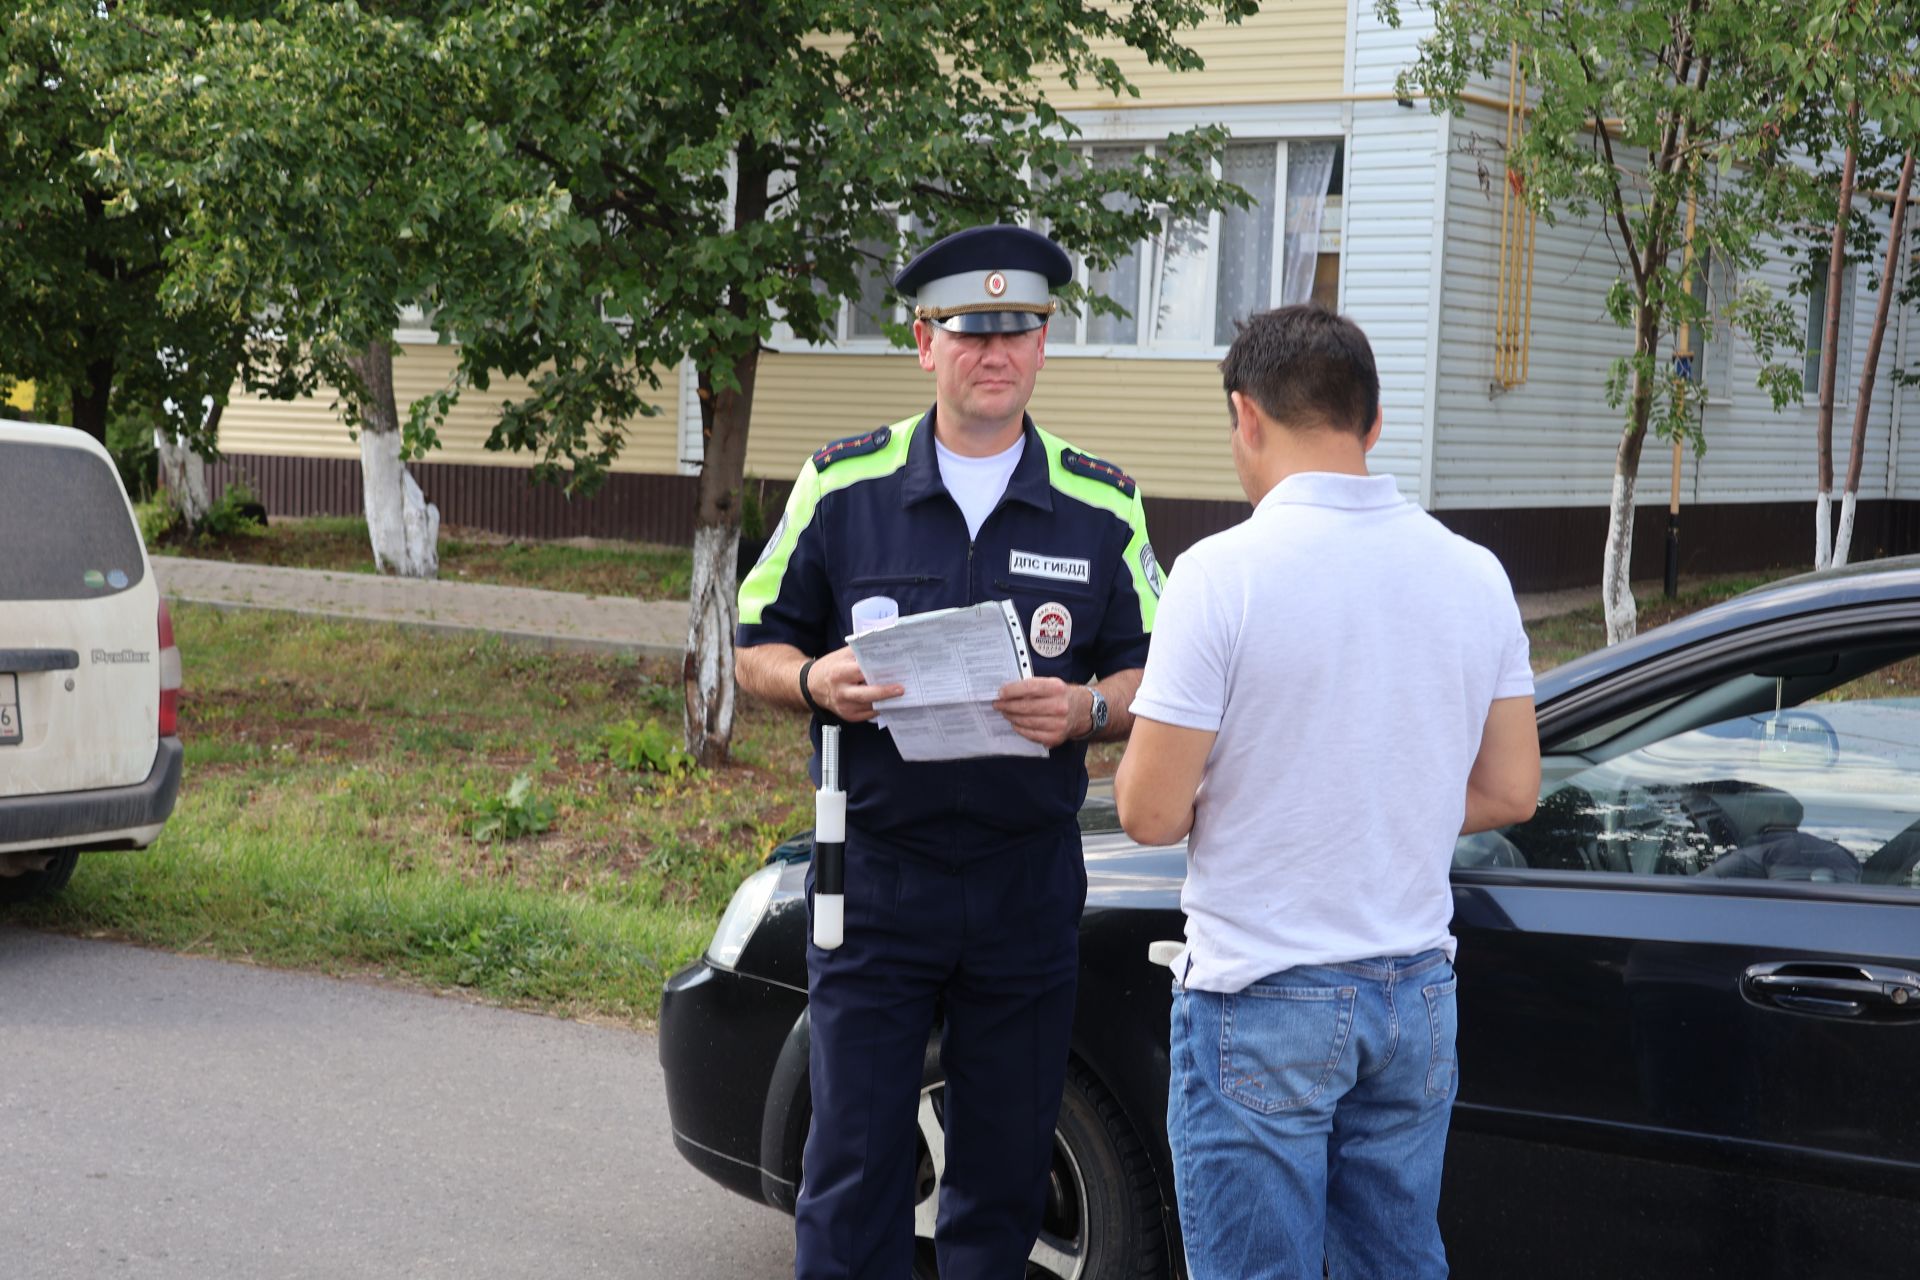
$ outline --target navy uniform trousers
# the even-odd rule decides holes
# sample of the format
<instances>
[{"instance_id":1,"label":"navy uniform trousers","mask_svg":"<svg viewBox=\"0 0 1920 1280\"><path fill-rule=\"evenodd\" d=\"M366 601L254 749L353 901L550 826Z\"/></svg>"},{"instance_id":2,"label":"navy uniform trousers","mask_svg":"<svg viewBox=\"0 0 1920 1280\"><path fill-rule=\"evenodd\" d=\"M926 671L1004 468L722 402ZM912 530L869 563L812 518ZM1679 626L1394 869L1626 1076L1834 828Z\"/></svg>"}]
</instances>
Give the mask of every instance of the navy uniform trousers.
<instances>
[{"instance_id":1,"label":"navy uniform trousers","mask_svg":"<svg viewBox=\"0 0 1920 1280\"><path fill-rule=\"evenodd\" d=\"M937 1016L945 1015L939 1062L944 1078L945 1163L934 1237L942 1280L1019 1280L1041 1223L1070 1035L1077 971L1077 927L1087 888L1078 830L1072 826L1001 845L960 864L905 854L849 831L846 849L844 946L828 953L808 944L812 1115L796 1212L797 1280L908 1280L914 1263L918 1120L928 1044Z\"/></svg>"}]
</instances>

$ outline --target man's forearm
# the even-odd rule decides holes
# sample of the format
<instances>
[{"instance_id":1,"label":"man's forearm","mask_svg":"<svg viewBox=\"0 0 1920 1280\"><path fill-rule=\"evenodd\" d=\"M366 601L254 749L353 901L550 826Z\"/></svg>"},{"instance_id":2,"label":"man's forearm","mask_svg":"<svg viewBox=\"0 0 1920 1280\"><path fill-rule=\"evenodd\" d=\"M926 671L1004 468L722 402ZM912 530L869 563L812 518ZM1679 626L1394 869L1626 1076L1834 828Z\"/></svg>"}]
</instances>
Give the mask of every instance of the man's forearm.
<instances>
[{"instance_id":1,"label":"man's forearm","mask_svg":"<svg viewBox=\"0 0 1920 1280\"><path fill-rule=\"evenodd\" d=\"M1132 668L1115 672L1096 681L1093 685L1107 700L1109 717L1107 726L1090 740L1097 742L1125 740L1129 736L1134 720L1131 707L1142 677L1142 668Z\"/></svg>"},{"instance_id":2,"label":"man's forearm","mask_svg":"<svg viewBox=\"0 0 1920 1280\"><path fill-rule=\"evenodd\" d=\"M800 693L798 676L810 656L793 646L777 642L736 649L736 676L739 684L748 693L769 703L794 710L810 711Z\"/></svg>"}]
</instances>

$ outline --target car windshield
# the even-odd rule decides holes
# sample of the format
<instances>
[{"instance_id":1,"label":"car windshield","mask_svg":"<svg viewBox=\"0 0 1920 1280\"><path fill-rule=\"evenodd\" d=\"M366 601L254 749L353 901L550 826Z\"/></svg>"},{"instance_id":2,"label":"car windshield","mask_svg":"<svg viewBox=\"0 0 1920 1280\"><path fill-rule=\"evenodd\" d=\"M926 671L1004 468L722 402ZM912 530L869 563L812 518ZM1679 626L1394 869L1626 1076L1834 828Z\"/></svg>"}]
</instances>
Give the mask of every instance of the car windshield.
<instances>
[{"instance_id":1,"label":"car windshield","mask_svg":"<svg viewBox=\"0 0 1920 1280\"><path fill-rule=\"evenodd\" d=\"M82 449L20 441L0 441L0 601L84 599L115 594L139 583L145 570L140 543L112 466L96 455Z\"/></svg>"}]
</instances>

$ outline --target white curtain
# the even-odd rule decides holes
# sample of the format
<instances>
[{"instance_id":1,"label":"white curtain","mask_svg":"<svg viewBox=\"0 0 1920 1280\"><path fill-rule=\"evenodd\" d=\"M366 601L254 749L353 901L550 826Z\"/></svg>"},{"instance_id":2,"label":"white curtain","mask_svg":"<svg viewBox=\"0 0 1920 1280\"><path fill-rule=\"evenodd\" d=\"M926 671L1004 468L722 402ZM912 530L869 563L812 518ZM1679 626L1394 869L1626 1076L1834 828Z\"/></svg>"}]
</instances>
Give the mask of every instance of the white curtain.
<instances>
[{"instance_id":1,"label":"white curtain","mask_svg":"<svg viewBox=\"0 0 1920 1280\"><path fill-rule=\"evenodd\" d=\"M1222 177L1247 191L1255 201L1248 209L1226 208L1221 211L1213 342L1220 346L1230 345L1237 332L1236 323L1272 305L1277 149L1274 143L1227 146L1222 159Z\"/></svg>"},{"instance_id":2,"label":"white curtain","mask_svg":"<svg viewBox=\"0 0 1920 1280\"><path fill-rule=\"evenodd\" d=\"M1152 303L1155 344L1205 343L1207 332L1207 260L1209 219L1178 221L1163 217L1163 230L1153 244L1158 262Z\"/></svg>"},{"instance_id":3,"label":"white curtain","mask_svg":"<svg viewBox=\"0 0 1920 1280\"><path fill-rule=\"evenodd\" d=\"M1122 317L1089 313L1086 323L1086 343L1097 345L1111 344L1130 345L1138 341L1140 304L1139 299L1142 265L1137 246L1107 270L1089 268L1087 288L1090 294L1104 294L1126 308L1129 314ZM1126 169L1134 167L1140 152L1138 147L1094 147L1092 155L1093 167L1098 170ZM1125 209L1135 207L1132 196L1116 192L1103 196L1103 202L1109 209Z\"/></svg>"},{"instance_id":4,"label":"white curtain","mask_svg":"<svg viewBox=\"0 0 1920 1280\"><path fill-rule=\"evenodd\" d=\"M1312 295L1322 222L1338 144L1332 141L1315 142L1293 142L1288 144L1284 246L1284 266L1281 305L1291 305L1308 301Z\"/></svg>"}]
</instances>

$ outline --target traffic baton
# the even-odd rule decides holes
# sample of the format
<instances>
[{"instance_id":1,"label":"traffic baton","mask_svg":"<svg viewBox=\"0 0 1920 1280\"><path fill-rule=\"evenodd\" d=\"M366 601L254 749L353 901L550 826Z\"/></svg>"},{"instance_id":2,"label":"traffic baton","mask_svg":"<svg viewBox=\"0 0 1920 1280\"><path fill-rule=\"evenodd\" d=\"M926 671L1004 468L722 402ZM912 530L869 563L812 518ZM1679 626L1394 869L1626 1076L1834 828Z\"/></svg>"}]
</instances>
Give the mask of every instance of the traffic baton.
<instances>
[{"instance_id":1,"label":"traffic baton","mask_svg":"<svg viewBox=\"0 0 1920 1280\"><path fill-rule=\"evenodd\" d=\"M816 793L816 811L814 835L814 945L825 950L837 949L844 941L844 857L846 822L846 794L840 785L839 770L840 726L822 725L821 752L821 784Z\"/></svg>"}]
</instances>

